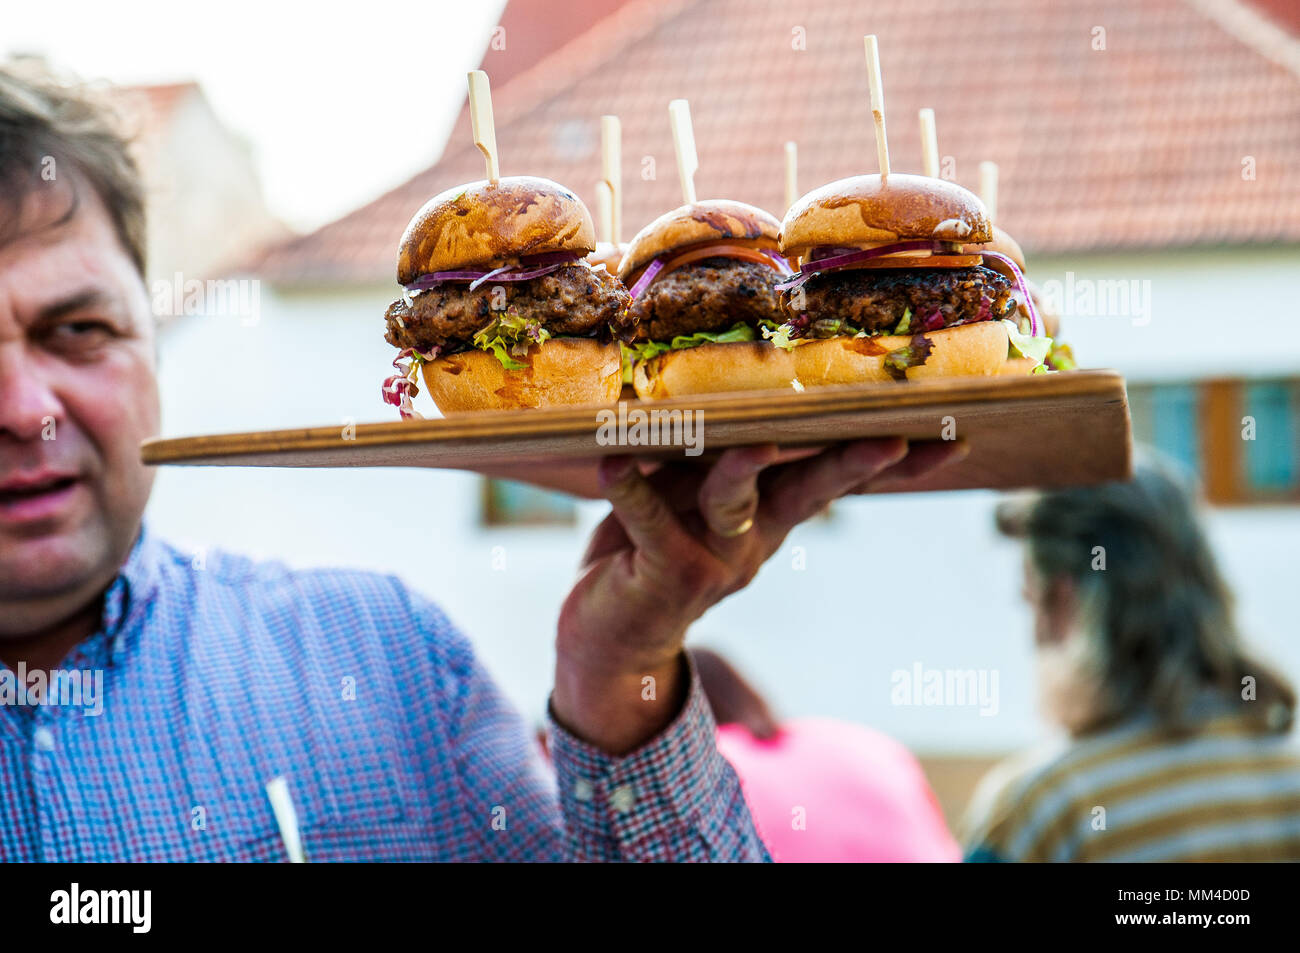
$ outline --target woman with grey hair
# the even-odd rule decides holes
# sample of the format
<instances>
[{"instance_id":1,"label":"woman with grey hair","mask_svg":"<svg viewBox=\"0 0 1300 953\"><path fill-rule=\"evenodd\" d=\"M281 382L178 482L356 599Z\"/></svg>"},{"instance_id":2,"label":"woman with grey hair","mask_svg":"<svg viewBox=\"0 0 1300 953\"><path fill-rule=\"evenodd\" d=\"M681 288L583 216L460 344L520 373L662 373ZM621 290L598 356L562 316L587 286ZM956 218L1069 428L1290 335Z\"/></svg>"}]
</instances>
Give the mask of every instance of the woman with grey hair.
<instances>
[{"instance_id":1,"label":"woman with grey hair","mask_svg":"<svg viewBox=\"0 0 1300 953\"><path fill-rule=\"evenodd\" d=\"M998 507L999 531L1025 542L1025 597L1033 609L1042 703L1067 736L1051 747L999 765L980 783L964 823L967 860L1050 861L1173 861L1300 860L1300 754L1290 736L1296 696L1286 681L1245 653L1233 618L1232 601L1198 519L1192 494L1165 464L1143 455L1131 481L1048 492Z\"/></svg>"}]
</instances>

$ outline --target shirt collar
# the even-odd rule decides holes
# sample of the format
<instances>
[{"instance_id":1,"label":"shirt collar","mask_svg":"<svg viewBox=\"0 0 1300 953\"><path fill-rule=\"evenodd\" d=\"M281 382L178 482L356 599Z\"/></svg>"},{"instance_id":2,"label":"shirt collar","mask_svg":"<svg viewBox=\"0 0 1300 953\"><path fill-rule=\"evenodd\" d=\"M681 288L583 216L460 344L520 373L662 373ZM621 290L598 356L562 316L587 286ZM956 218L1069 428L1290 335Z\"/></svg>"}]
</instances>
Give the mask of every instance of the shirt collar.
<instances>
[{"instance_id":1,"label":"shirt collar","mask_svg":"<svg viewBox=\"0 0 1300 953\"><path fill-rule=\"evenodd\" d=\"M153 597L159 587L159 544L146 523L142 522L140 530L125 561L105 593L100 628L100 637L105 645L105 663L116 664L124 658L139 630L139 626L131 624Z\"/></svg>"}]
</instances>

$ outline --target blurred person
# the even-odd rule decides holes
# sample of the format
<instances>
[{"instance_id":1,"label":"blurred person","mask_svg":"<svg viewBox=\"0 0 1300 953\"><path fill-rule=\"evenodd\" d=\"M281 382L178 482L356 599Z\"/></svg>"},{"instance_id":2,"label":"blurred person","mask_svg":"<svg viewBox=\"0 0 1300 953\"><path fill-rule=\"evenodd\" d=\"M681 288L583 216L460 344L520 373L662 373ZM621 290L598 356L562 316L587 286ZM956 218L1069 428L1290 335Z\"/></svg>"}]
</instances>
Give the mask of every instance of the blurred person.
<instances>
[{"instance_id":1,"label":"blurred person","mask_svg":"<svg viewBox=\"0 0 1300 953\"><path fill-rule=\"evenodd\" d=\"M954 862L961 859L961 850L947 828L941 810L919 763L905 747L883 733L861 725L830 718L801 718L778 721L763 698L723 656L711 650L693 647L690 652L718 727L717 745L736 772L760 836L776 862Z\"/></svg>"},{"instance_id":2,"label":"blurred person","mask_svg":"<svg viewBox=\"0 0 1300 953\"><path fill-rule=\"evenodd\" d=\"M613 510L595 532L558 620L554 687L548 710L557 780L549 778L525 725L442 610L391 575L345 570L296 570L219 551L198 562L153 534L142 518L155 474L141 463L139 443L159 430L155 329L144 282L145 216L142 184L123 137L89 93L42 76L0 67L0 819L0 861L275 860L286 855L264 786L285 775L310 860L766 860L734 774L716 750L712 717L682 644L686 630L710 606L746 586L792 528L842 494L924 473L956 456L952 447L879 440L787 453L769 446L729 450L707 467L671 464L647 475L629 458L607 459L591 472ZM94 706L43 689L55 677L95 694Z\"/></svg>"},{"instance_id":3,"label":"blurred person","mask_svg":"<svg viewBox=\"0 0 1300 953\"><path fill-rule=\"evenodd\" d=\"M1172 469L1153 455L1139 454L1132 481L1048 492L1001 504L996 515L999 531L1024 542L1025 598L1033 609L1040 705L1067 737L998 766L980 782L963 825L968 861L1300 861L1300 755L1291 732L1296 697L1286 681L1246 653L1234 620L1232 601L1198 517L1192 492Z\"/></svg>"}]
</instances>

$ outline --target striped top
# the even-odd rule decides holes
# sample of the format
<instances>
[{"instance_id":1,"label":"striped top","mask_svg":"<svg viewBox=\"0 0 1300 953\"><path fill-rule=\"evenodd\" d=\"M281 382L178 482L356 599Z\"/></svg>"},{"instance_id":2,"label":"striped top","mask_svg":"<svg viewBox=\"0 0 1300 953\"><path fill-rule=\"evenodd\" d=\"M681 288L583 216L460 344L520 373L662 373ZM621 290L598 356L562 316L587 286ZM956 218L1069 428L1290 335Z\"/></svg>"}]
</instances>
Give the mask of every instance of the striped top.
<instances>
[{"instance_id":1,"label":"striped top","mask_svg":"<svg viewBox=\"0 0 1300 953\"><path fill-rule=\"evenodd\" d=\"M1121 862L1197 861L1300 861L1300 750L1293 734L1262 733L1225 702L1211 704L1192 735L1172 738L1148 715L1112 729L1058 743L1000 764L982 780L972 800L962 831L967 861L1098 861Z\"/></svg>"}]
</instances>

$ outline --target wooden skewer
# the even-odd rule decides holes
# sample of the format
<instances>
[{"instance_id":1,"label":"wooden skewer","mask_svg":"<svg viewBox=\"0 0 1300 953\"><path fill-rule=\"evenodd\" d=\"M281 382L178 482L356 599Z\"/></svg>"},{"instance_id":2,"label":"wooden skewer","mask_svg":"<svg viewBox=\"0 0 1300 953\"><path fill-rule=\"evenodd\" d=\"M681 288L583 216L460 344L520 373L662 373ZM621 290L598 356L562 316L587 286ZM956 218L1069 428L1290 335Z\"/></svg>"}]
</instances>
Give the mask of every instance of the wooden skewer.
<instances>
[{"instance_id":1,"label":"wooden skewer","mask_svg":"<svg viewBox=\"0 0 1300 953\"><path fill-rule=\"evenodd\" d=\"M921 133L922 159L923 174L929 177L939 177L939 164L934 109L924 108L919 111L919 117Z\"/></svg>"},{"instance_id":2,"label":"wooden skewer","mask_svg":"<svg viewBox=\"0 0 1300 953\"><path fill-rule=\"evenodd\" d=\"M500 177L489 79L485 71L478 70L468 72L469 98L472 132L475 144L485 156L487 179L493 183L499 181Z\"/></svg>"},{"instance_id":3,"label":"wooden skewer","mask_svg":"<svg viewBox=\"0 0 1300 953\"><path fill-rule=\"evenodd\" d=\"M797 144L793 141L787 141L784 148L785 156L785 210L789 210L797 199L799 195L797 185Z\"/></svg>"},{"instance_id":4,"label":"wooden skewer","mask_svg":"<svg viewBox=\"0 0 1300 953\"><path fill-rule=\"evenodd\" d=\"M597 241L602 242L613 242L613 236L612 191L606 181L600 180L595 185L597 212Z\"/></svg>"},{"instance_id":5,"label":"wooden skewer","mask_svg":"<svg viewBox=\"0 0 1300 953\"><path fill-rule=\"evenodd\" d=\"M694 175L698 168L698 161L688 100L678 99L669 103L670 119L683 198L686 204L693 204L697 201L694 180Z\"/></svg>"},{"instance_id":6,"label":"wooden skewer","mask_svg":"<svg viewBox=\"0 0 1300 953\"><path fill-rule=\"evenodd\" d=\"M996 221L997 215L998 184L999 172L997 164L991 161L982 161L979 166L980 185L979 186L981 199L986 207L990 222Z\"/></svg>"},{"instance_id":7,"label":"wooden skewer","mask_svg":"<svg viewBox=\"0 0 1300 953\"><path fill-rule=\"evenodd\" d=\"M864 36L868 75L871 92L871 105L874 123L879 166L883 185L886 181L890 170L886 133L882 85L878 54L877 37L873 35Z\"/></svg>"},{"instance_id":8,"label":"wooden skewer","mask_svg":"<svg viewBox=\"0 0 1300 953\"><path fill-rule=\"evenodd\" d=\"M621 242L622 208L621 143L621 124L619 118L613 115L606 115L601 117L602 154L602 172L603 180L609 189L610 205L610 236L606 239L616 244Z\"/></svg>"}]
</instances>

